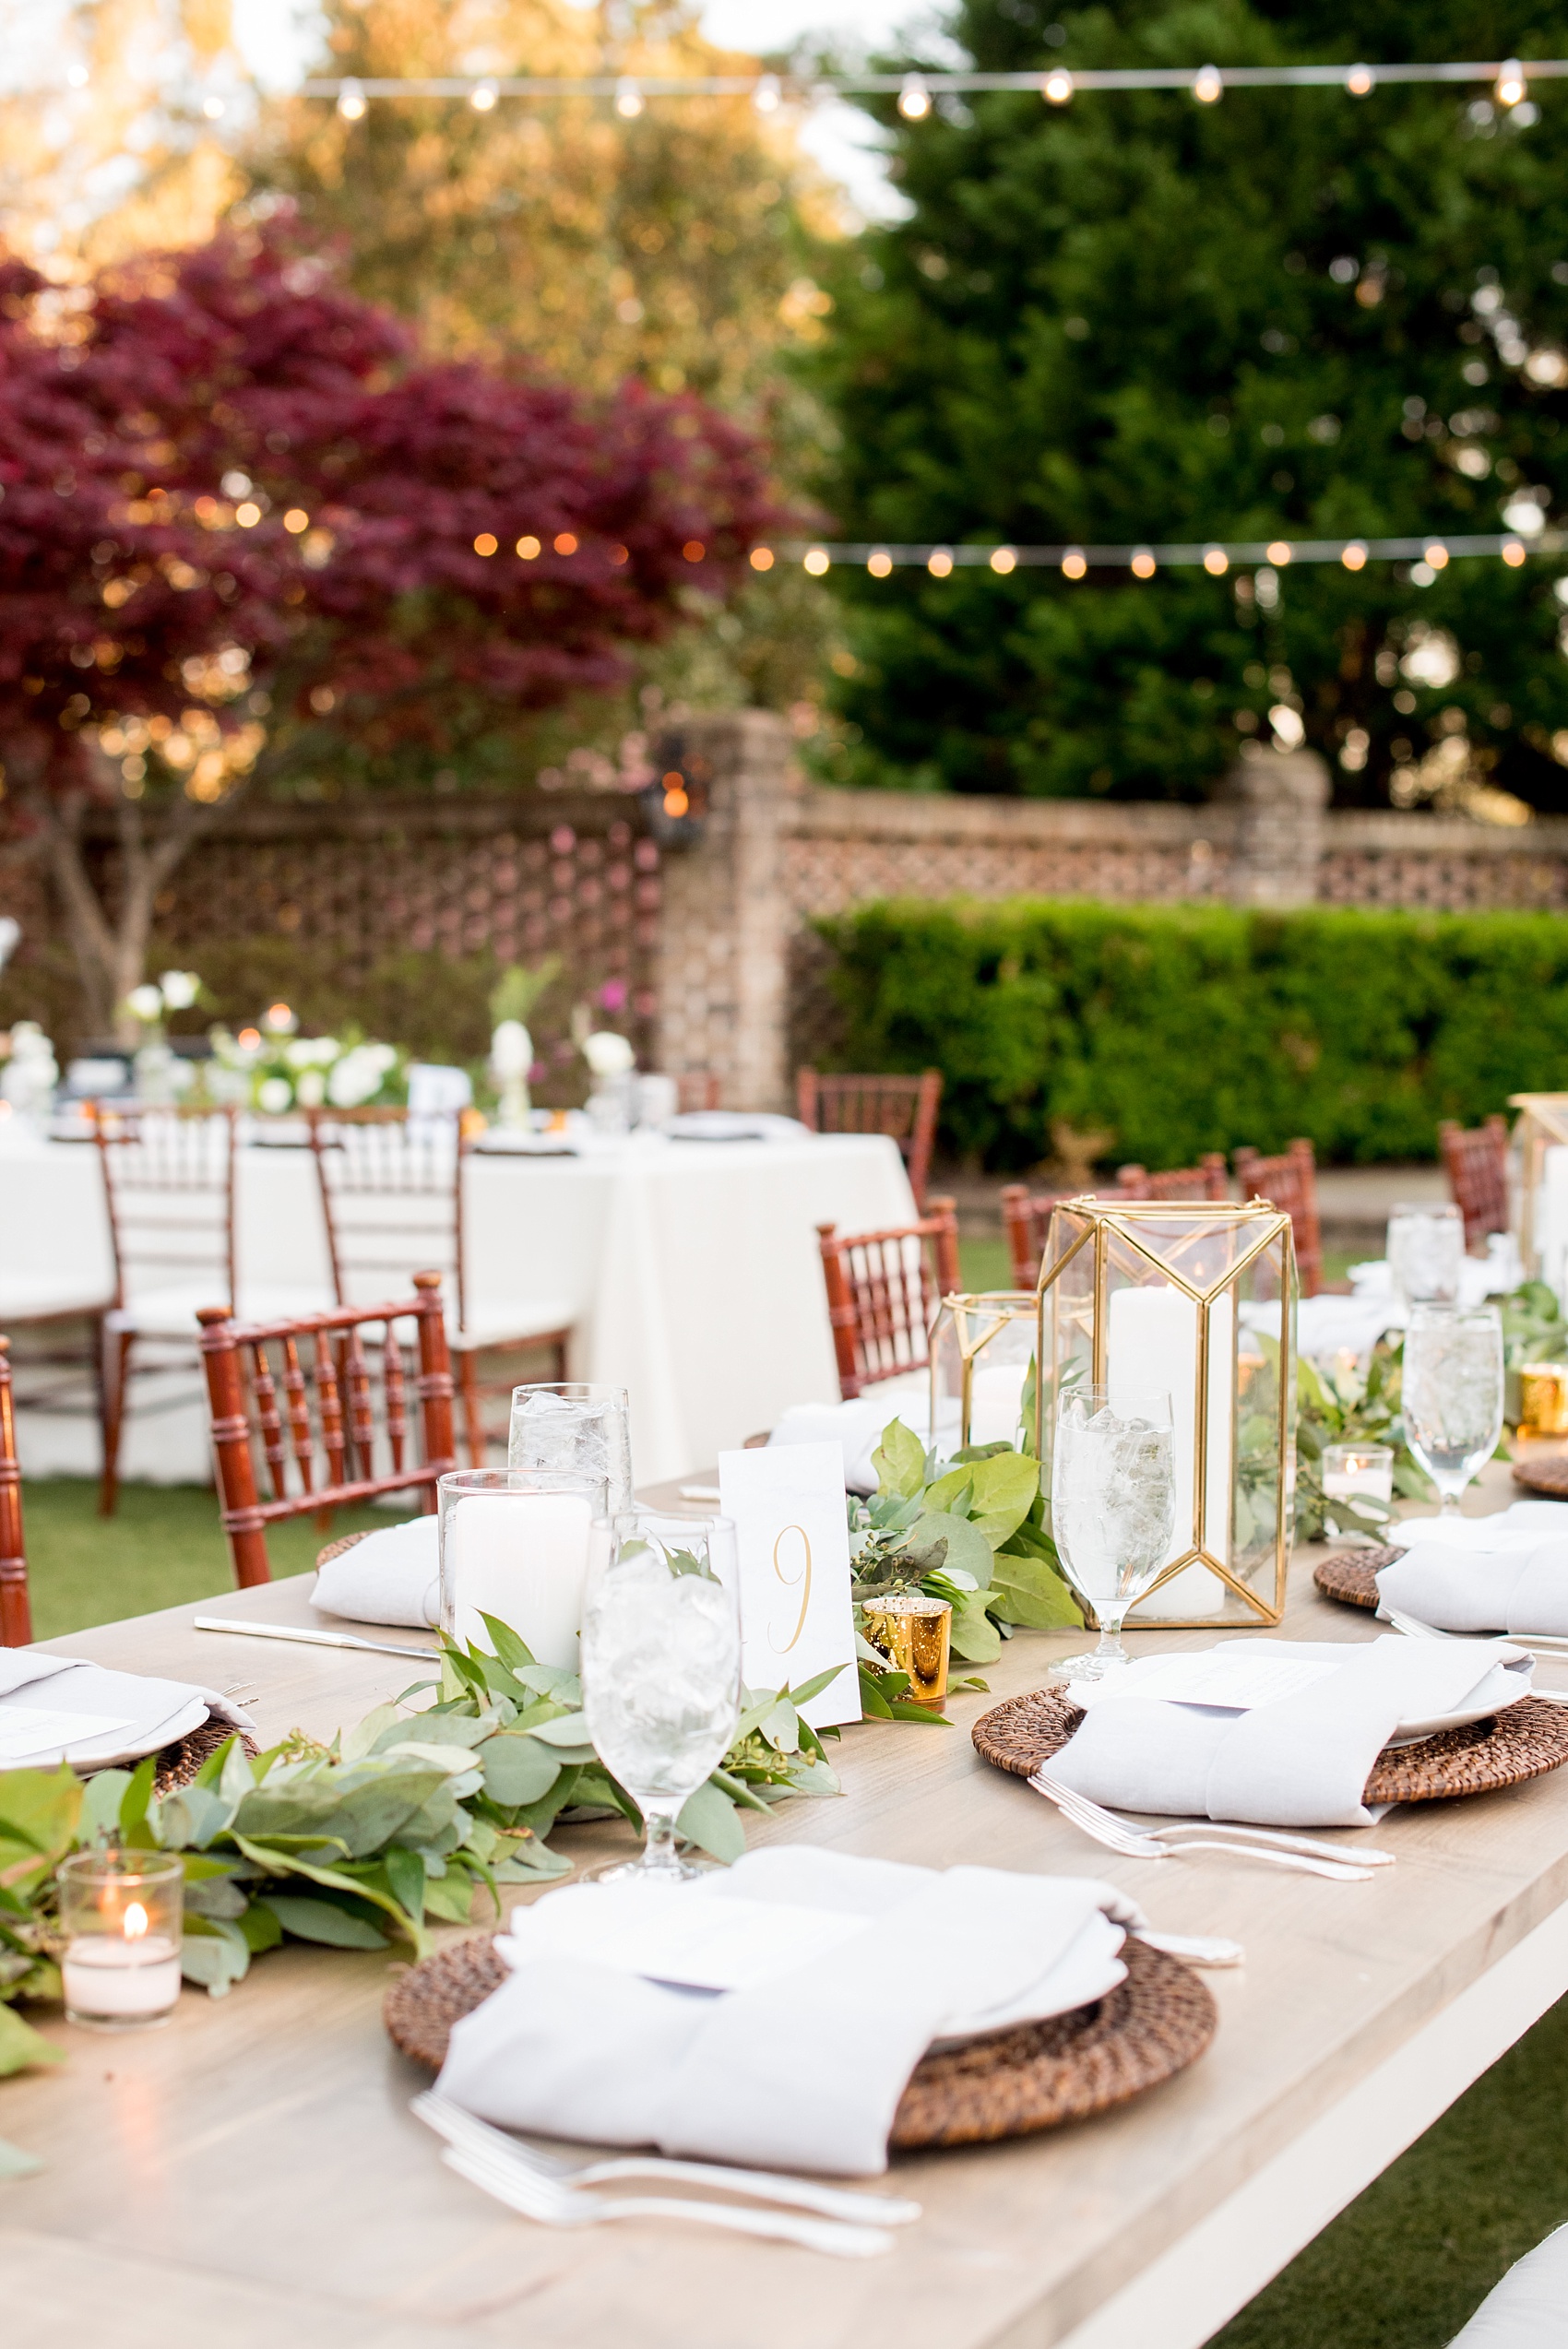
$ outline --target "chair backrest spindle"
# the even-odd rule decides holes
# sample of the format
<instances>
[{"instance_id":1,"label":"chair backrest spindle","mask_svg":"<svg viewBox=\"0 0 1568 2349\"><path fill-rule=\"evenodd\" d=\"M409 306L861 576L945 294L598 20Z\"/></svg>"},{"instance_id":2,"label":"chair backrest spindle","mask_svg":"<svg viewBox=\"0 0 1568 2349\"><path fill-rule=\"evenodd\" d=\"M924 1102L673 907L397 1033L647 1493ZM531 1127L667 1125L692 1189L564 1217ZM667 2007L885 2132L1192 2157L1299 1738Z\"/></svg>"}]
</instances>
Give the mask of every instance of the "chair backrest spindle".
<instances>
[{"instance_id":1,"label":"chair backrest spindle","mask_svg":"<svg viewBox=\"0 0 1568 2349\"><path fill-rule=\"evenodd\" d=\"M1505 1119L1494 1114L1479 1129L1466 1131L1450 1120L1439 1124L1440 1147L1452 1197L1463 1213L1466 1250L1473 1250L1491 1233L1509 1229L1508 1160L1509 1136Z\"/></svg>"},{"instance_id":2,"label":"chair backrest spindle","mask_svg":"<svg viewBox=\"0 0 1568 2349\"><path fill-rule=\"evenodd\" d=\"M841 1394L848 1400L881 1381L928 1364L930 1331L941 1297L960 1287L956 1205L951 1199L932 1199L929 1215L913 1226L841 1237L831 1223L817 1226Z\"/></svg>"},{"instance_id":3,"label":"chair backrest spindle","mask_svg":"<svg viewBox=\"0 0 1568 2349\"><path fill-rule=\"evenodd\" d=\"M0 1336L0 1647L15 1647L31 1644L32 1631L20 1486L20 1471L17 1456L11 1370L8 1356L9 1339Z\"/></svg>"},{"instance_id":4,"label":"chair backrest spindle","mask_svg":"<svg viewBox=\"0 0 1568 2349\"><path fill-rule=\"evenodd\" d=\"M797 1071L797 1105L800 1120L814 1133L885 1133L895 1140L906 1163L916 1204L922 1213L944 1082L941 1072L930 1069L919 1075L826 1074L807 1064Z\"/></svg>"}]
</instances>

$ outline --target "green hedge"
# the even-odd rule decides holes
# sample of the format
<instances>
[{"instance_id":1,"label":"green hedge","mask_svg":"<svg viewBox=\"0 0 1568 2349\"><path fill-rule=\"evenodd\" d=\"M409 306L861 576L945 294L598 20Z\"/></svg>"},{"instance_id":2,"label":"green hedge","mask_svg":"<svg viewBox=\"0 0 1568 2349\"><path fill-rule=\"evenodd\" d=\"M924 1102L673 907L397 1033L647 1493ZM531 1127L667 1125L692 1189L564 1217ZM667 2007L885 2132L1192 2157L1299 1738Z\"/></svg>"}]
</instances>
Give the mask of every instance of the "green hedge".
<instances>
[{"instance_id":1,"label":"green hedge","mask_svg":"<svg viewBox=\"0 0 1568 2349\"><path fill-rule=\"evenodd\" d=\"M827 981L841 1008L845 1068L944 1071L943 1134L947 1148L1002 1169L1022 1168L1048 1154L1052 1120L1116 1135L1106 1162L1138 1160L1157 1169L1245 1144L1276 1150L1298 1133L1312 1138L1321 1161L1366 1162L1434 1156L1440 1118L1473 1124L1520 1090L1568 1089L1568 919L1531 913L1457 914L1314 908L1276 913L1220 907L1121 908L1085 900L875 904L816 925L835 953Z\"/></svg>"}]
</instances>

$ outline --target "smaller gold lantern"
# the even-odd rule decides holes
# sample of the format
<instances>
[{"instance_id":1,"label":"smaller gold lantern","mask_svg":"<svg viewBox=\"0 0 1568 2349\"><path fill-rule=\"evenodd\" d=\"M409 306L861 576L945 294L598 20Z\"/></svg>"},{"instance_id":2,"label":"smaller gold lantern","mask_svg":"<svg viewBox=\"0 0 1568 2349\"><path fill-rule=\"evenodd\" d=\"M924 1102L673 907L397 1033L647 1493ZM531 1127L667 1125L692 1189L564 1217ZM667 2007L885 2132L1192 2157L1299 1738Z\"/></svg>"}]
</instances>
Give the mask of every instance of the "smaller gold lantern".
<instances>
[{"instance_id":1,"label":"smaller gold lantern","mask_svg":"<svg viewBox=\"0 0 1568 2349\"><path fill-rule=\"evenodd\" d=\"M1028 1403L1028 1436L1033 1440L1032 1398L1027 1394L1037 1339L1038 1302L1033 1292L949 1293L944 1298L931 1337L931 1440L945 1453L966 1446L1002 1442L1022 1448L1026 1406Z\"/></svg>"},{"instance_id":2,"label":"smaller gold lantern","mask_svg":"<svg viewBox=\"0 0 1568 2349\"><path fill-rule=\"evenodd\" d=\"M1525 1278L1544 1280L1562 1299L1568 1263L1568 1094L1519 1094L1510 1097L1510 1106L1521 1111L1514 1134L1517 1171L1516 1184L1511 1183L1511 1220L1517 1240Z\"/></svg>"}]
</instances>

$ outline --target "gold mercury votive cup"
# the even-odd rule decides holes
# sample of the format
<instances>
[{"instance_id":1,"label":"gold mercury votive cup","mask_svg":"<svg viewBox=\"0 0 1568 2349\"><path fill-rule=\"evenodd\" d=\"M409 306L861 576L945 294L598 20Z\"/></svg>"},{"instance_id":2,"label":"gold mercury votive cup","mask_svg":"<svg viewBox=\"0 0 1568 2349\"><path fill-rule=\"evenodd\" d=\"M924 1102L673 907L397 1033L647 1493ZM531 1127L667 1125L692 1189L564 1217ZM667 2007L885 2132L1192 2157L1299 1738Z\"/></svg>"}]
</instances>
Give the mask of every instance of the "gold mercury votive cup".
<instances>
[{"instance_id":1,"label":"gold mercury votive cup","mask_svg":"<svg viewBox=\"0 0 1568 2349\"><path fill-rule=\"evenodd\" d=\"M909 1676L908 1701L941 1709L946 1695L952 1611L949 1602L917 1592L897 1592L864 1604L864 1636L885 1657L892 1667Z\"/></svg>"},{"instance_id":2,"label":"gold mercury votive cup","mask_svg":"<svg viewBox=\"0 0 1568 2349\"><path fill-rule=\"evenodd\" d=\"M1568 1437L1568 1364L1538 1362L1521 1365L1518 1371L1520 1404L1518 1434L1525 1439Z\"/></svg>"}]
</instances>

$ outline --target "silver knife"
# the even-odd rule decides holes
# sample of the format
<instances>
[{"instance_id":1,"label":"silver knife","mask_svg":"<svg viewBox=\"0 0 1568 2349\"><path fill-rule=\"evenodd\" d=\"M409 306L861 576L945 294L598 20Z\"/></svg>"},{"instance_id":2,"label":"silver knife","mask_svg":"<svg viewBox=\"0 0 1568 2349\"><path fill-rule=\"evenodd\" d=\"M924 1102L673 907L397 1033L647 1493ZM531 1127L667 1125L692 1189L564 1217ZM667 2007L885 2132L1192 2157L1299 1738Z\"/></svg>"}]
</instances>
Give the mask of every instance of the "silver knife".
<instances>
[{"instance_id":1,"label":"silver knife","mask_svg":"<svg viewBox=\"0 0 1568 2349\"><path fill-rule=\"evenodd\" d=\"M223 1619L199 1617L193 1619L195 1630L396 1655L419 1660L440 1661L439 1651L367 1640L357 1636L322 1631Z\"/></svg>"}]
</instances>

